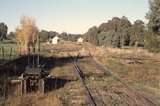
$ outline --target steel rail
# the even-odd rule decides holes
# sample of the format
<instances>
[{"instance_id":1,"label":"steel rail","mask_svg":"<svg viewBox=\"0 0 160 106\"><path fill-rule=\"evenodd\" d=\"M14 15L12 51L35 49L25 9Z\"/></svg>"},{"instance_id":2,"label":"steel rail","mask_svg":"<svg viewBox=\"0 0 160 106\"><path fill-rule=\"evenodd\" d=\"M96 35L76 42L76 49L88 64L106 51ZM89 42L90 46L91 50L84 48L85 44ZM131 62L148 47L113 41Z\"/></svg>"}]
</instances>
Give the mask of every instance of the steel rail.
<instances>
[{"instance_id":1,"label":"steel rail","mask_svg":"<svg viewBox=\"0 0 160 106\"><path fill-rule=\"evenodd\" d=\"M79 55L76 57L72 57L71 55L71 59L72 58L75 71L78 77L82 83L83 87L84 86L86 93L87 99L88 97L89 102L91 105L92 106L97 106L97 105L91 93L84 80L84 75L78 64L78 59Z\"/></svg>"}]
</instances>

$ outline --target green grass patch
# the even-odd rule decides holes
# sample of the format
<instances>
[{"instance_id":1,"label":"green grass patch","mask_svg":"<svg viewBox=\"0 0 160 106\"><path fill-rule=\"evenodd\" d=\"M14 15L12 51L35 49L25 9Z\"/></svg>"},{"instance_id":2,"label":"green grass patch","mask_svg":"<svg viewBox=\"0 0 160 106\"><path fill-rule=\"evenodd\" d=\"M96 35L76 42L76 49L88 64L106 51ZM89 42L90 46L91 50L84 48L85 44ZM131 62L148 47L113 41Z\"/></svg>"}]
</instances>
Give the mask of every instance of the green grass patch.
<instances>
[{"instance_id":1,"label":"green grass patch","mask_svg":"<svg viewBox=\"0 0 160 106\"><path fill-rule=\"evenodd\" d=\"M18 55L18 48L16 42L9 40L5 40L2 42L0 42L0 59L8 60L11 59L16 58ZM3 53L4 51L4 55Z\"/></svg>"}]
</instances>

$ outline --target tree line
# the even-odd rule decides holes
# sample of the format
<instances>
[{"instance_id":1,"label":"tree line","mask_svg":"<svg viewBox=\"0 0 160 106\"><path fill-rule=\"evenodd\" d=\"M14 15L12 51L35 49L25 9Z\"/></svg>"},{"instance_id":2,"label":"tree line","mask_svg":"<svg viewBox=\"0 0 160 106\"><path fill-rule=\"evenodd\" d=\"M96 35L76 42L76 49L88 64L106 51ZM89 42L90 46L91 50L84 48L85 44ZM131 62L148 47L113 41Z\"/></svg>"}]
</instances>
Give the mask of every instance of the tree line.
<instances>
[{"instance_id":1,"label":"tree line","mask_svg":"<svg viewBox=\"0 0 160 106\"><path fill-rule=\"evenodd\" d=\"M46 42L50 39L56 36L58 36L62 39L66 41L69 41L76 42L78 38L84 36L81 34L73 34L65 32L59 33L55 31L51 31L43 30L44 29L40 30L37 34L39 37L41 42ZM9 32L7 35L7 29L8 29L7 25L3 23L6 27L2 27L2 31L0 27L0 42L3 42L3 40L8 39L12 40L16 39L16 31L14 32ZM1 24L0 26L1 28ZM4 34L1 34L2 33Z\"/></svg>"},{"instance_id":2,"label":"tree line","mask_svg":"<svg viewBox=\"0 0 160 106\"><path fill-rule=\"evenodd\" d=\"M126 46L143 46L144 44L144 40L145 30L146 32L144 22L140 20L136 20L132 26L131 22L127 19L128 18L124 16L121 18L117 17L113 17L111 21L110 19L107 23L103 23L98 27L95 26L90 28L84 35L85 36L85 40L93 44L100 46L105 46L118 47L120 48Z\"/></svg>"},{"instance_id":3,"label":"tree line","mask_svg":"<svg viewBox=\"0 0 160 106\"><path fill-rule=\"evenodd\" d=\"M55 31L50 31L42 30L37 34L39 35L42 42L46 42L47 41L51 38L56 37L54 36L58 36L62 39L66 41L71 41L73 42L78 41L76 40L83 35L80 34L72 34L64 32L60 33L59 33Z\"/></svg>"}]
</instances>

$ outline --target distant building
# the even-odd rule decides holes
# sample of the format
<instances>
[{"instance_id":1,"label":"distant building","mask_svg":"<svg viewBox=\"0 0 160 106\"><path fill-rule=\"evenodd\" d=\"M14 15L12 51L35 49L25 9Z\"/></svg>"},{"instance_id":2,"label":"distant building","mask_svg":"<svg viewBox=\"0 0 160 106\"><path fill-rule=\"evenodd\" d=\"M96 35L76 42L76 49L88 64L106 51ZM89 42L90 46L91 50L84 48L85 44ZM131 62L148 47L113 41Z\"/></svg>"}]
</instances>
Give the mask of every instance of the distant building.
<instances>
[{"instance_id":1,"label":"distant building","mask_svg":"<svg viewBox=\"0 0 160 106\"><path fill-rule=\"evenodd\" d=\"M83 43L84 39L81 37L77 39L77 43Z\"/></svg>"},{"instance_id":2,"label":"distant building","mask_svg":"<svg viewBox=\"0 0 160 106\"><path fill-rule=\"evenodd\" d=\"M60 40L61 39L57 36L54 37L49 40L50 41L46 43L48 44L58 44L58 43Z\"/></svg>"}]
</instances>

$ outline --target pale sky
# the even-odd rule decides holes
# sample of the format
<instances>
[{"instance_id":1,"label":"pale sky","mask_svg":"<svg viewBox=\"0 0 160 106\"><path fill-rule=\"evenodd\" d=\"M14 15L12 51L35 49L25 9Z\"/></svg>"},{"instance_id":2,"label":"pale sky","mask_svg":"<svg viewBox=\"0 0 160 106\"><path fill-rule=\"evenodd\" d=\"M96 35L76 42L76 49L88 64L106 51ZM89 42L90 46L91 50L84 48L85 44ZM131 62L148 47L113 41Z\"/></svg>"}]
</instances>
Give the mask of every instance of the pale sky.
<instances>
[{"instance_id":1,"label":"pale sky","mask_svg":"<svg viewBox=\"0 0 160 106\"><path fill-rule=\"evenodd\" d=\"M40 30L42 29L56 31L60 32L77 33L83 33L87 31L89 27L94 26L92 25L97 25L97 26L104 22L106 22L110 19L115 16L121 17L124 16L128 17L129 20L134 21L137 19L142 19L140 20L146 21L145 18L145 14L147 13L148 9L148 0L0 0L0 22L4 22L8 25L9 29L9 31L14 31L16 27L20 24L19 23L20 16L24 15L32 17L36 20L36 23Z\"/></svg>"}]
</instances>

